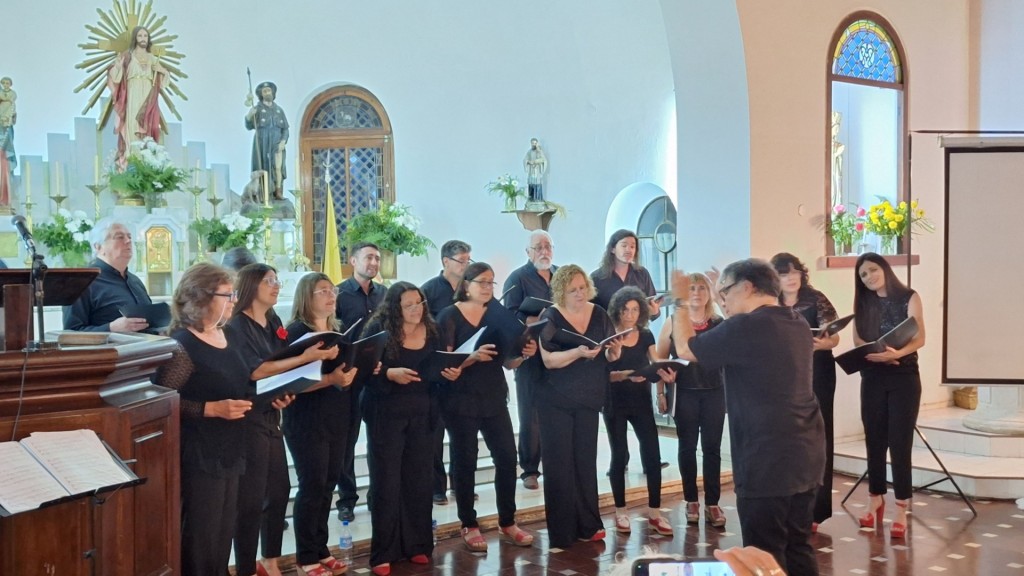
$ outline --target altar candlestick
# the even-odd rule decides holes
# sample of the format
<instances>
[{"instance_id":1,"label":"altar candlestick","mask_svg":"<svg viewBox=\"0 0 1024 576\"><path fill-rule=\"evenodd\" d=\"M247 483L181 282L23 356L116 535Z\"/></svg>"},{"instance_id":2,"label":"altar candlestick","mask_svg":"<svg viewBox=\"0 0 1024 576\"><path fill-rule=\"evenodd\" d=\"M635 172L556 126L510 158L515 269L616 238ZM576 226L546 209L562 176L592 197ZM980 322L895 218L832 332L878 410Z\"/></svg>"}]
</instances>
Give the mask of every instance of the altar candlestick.
<instances>
[{"instance_id":1,"label":"altar candlestick","mask_svg":"<svg viewBox=\"0 0 1024 576\"><path fill-rule=\"evenodd\" d=\"M94 158L94 184L99 184L99 155L97 154Z\"/></svg>"}]
</instances>

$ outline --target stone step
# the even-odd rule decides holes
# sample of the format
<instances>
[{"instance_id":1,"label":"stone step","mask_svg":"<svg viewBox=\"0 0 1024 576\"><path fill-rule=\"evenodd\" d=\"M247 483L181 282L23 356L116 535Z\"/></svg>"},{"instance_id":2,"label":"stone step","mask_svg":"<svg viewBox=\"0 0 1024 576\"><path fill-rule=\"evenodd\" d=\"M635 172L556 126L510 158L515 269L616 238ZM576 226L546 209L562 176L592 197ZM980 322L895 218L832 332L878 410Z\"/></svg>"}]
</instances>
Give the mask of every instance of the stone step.
<instances>
[{"instance_id":1,"label":"stone step","mask_svg":"<svg viewBox=\"0 0 1024 576\"><path fill-rule=\"evenodd\" d=\"M963 418L973 411L957 408L947 408L922 412L918 420L918 427L934 450L980 456L988 456L1000 458L1024 458L1024 436L1009 436L990 433L967 428L963 423ZM924 448L924 442L915 434L915 446Z\"/></svg>"}]
</instances>

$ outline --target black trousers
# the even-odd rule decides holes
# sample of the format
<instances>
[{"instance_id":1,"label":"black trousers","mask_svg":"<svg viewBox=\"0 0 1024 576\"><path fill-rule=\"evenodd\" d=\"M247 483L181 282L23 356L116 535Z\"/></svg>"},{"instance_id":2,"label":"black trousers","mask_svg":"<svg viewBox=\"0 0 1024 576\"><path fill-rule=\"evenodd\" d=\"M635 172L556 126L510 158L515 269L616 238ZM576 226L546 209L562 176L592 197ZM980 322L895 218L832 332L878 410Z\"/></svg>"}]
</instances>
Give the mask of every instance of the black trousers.
<instances>
[{"instance_id":1,"label":"black trousers","mask_svg":"<svg viewBox=\"0 0 1024 576\"><path fill-rule=\"evenodd\" d=\"M449 428L451 463L458 515L463 527L469 528L478 527L474 501L474 493L478 454L478 433L482 435L491 455L495 467L494 486L500 526L505 527L515 524L516 457L515 438L508 410L503 410L496 415L484 418L446 413L445 418Z\"/></svg>"},{"instance_id":2,"label":"black trousers","mask_svg":"<svg viewBox=\"0 0 1024 576\"><path fill-rule=\"evenodd\" d=\"M814 523L820 523L832 517L832 499L834 448L834 400L836 383L833 363L831 378L819 378L816 373L813 383L813 390L818 401L824 423L826 444L826 462L821 486L818 490L813 512L813 519Z\"/></svg>"},{"instance_id":3,"label":"black trousers","mask_svg":"<svg viewBox=\"0 0 1024 576\"><path fill-rule=\"evenodd\" d=\"M341 466L337 480L338 498L336 505L337 509L347 508L353 510L358 499L356 479L354 467L355 449L360 434L361 418L358 389L351 392L352 397L347 430L344 443L339 444Z\"/></svg>"},{"instance_id":4,"label":"black trousers","mask_svg":"<svg viewBox=\"0 0 1024 576\"><path fill-rule=\"evenodd\" d=\"M817 490L812 490L789 496L779 497L751 498L737 497L737 510L740 521L743 545L757 547L771 554L789 576L817 576L818 570L814 548L810 545L812 512Z\"/></svg>"},{"instance_id":5,"label":"black trousers","mask_svg":"<svg viewBox=\"0 0 1024 576\"><path fill-rule=\"evenodd\" d=\"M914 431L919 410L922 390L919 373L863 374L861 385L861 416L865 432L868 472L869 490L872 495L883 495L887 492L886 451L890 455L894 494L897 499L904 500L912 497L912 466L911 459Z\"/></svg>"},{"instance_id":6,"label":"black trousers","mask_svg":"<svg viewBox=\"0 0 1024 576\"><path fill-rule=\"evenodd\" d=\"M433 452L432 470L433 478L433 494L443 495L447 492L448 479L443 460L444 452L444 446L445 426L443 418L439 417L435 428L431 433L431 445Z\"/></svg>"},{"instance_id":7,"label":"black trousers","mask_svg":"<svg viewBox=\"0 0 1024 576\"><path fill-rule=\"evenodd\" d=\"M714 389L698 390L677 388L676 409L674 417L678 441L678 461L682 476L685 502L698 502L697 469L696 453L699 438L702 454L702 470L704 486L705 505L710 506L719 504L721 489L721 448L726 410L724 389L720 387Z\"/></svg>"},{"instance_id":8,"label":"black trousers","mask_svg":"<svg viewBox=\"0 0 1024 576\"><path fill-rule=\"evenodd\" d=\"M631 424L639 443L641 460L646 473L648 496L648 505L653 508L659 508L661 504L661 488L662 478L660 462L661 458L657 430L652 405L648 402L641 407L614 410L609 414L604 415L608 438L611 449L610 480L615 506L621 508L626 506L625 495L625 470L628 451L627 424Z\"/></svg>"},{"instance_id":9,"label":"black trousers","mask_svg":"<svg viewBox=\"0 0 1024 576\"><path fill-rule=\"evenodd\" d=\"M246 438L246 469L240 480L238 493L237 516L234 534L234 552L237 574L250 575L256 572L257 543L261 542L262 557L275 558L281 556L285 516L289 497L290 487L283 437L270 435L263 427L250 425Z\"/></svg>"},{"instance_id":10,"label":"black trousers","mask_svg":"<svg viewBox=\"0 0 1024 576\"><path fill-rule=\"evenodd\" d=\"M296 422L285 428L285 438L293 459L298 485L293 508L293 516L296 547L296 562L301 565L311 565L330 555L328 547L328 523L331 511L331 501L334 487L341 472L341 458L347 438L345 432L331 431L321 423L313 422L304 423ZM302 424L310 428L301 428Z\"/></svg>"},{"instance_id":11,"label":"black trousers","mask_svg":"<svg viewBox=\"0 0 1024 576\"><path fill-rule=\"evenodd\" d=\"M529 476L540 476L541 448L540 427L536 395L536 389L539 383L532 380L525 375L521 376L517 373L516 378L516 384L519 424L519 432L518 451L519 465L523 471L520 477L524 479Z\"/></svg>"},{"instance_id":12,"label":"black trousers","mask_svg":"<svg viewBox=\"0 0 1024 576\"><path fill-rule=\"evenodd\" d=\"M368 404L366 408L367 454L373 496L369 501L372 530L371 535L370 566L393 562L420 554L431 555L433 548L432 517L432 485L424 479L429 478L433 456L431 444L433 430L429 413L406 416L387 414Z\"/></svg>"},{"instance_id":13,"label":"black trousers","mask_svg":"<svg viewBox=\"0 0 1024 576\"><path fill-rule=\"evenodd\" d=\"M540 420L543 461L546 477L544 485L544 496L550 546L562 548L568 547L579 538L589 538L603 528L598 501L596 460L597 456L598 412L584 407L568 408L541 403L537 408Z\"/></svg>"},{"instance_id":14,"label":"black trousers","mask_svg":"<svg viewBox=\"0 0 1024 576\"><path fill-rule=\"evenodd\" d=\"M199 576L222 575L227 573L231 551L231 541L235 526L239 481L239 475L226 475L220 476L207 473L197 465L183 459L181 463L181 568L183 576Z\"/></svg>"}]
</instances>

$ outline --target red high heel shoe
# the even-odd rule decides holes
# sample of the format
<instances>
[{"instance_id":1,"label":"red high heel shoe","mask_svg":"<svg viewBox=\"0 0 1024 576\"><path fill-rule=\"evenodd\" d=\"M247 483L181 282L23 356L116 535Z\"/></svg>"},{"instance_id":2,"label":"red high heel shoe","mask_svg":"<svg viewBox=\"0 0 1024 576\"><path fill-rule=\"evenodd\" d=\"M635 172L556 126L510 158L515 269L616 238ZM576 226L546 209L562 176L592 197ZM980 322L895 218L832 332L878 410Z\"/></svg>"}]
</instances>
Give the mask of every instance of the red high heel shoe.
<instances>
[{"instance_id":1,"label":"red high heel shoe","mask_svg":"<svg viewBox=\"0 0 1024 576\"><path fill-rule=\"evenodd\" d=\"M894 521L890 529L891 539L905 539L907 528L907 524ZM896 500L896 506L905 512L908 507L908 503L904 501L903 502Z\"/></svg>"},{"instance_id":2,"label":"red high heel shoe","mask_svg":"<svg viewBox=\"0 0 1024 576\"><path fill-rule=\"evenodd\" d=\"M861 527L868 528L873 528L877 530L881 530L885 507L884 497L882 497L878 506L859 518L859 523Z\"/></svg>"}]
</instances>

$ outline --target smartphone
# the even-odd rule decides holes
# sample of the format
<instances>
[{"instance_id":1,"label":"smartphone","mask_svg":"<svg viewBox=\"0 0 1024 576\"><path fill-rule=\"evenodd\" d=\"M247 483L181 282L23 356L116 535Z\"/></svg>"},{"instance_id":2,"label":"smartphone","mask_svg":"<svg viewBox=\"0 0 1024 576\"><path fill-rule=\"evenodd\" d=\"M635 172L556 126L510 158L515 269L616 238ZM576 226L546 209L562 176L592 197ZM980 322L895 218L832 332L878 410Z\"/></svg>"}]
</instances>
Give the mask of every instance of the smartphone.
<instances>
[{"instance_id":1,"label":"smartphone","mask_svg":"<svg viewBox=\"0 0 1024 576\"><path fill-rule=\"evenodd\" d=\"M727 563L713 560L678 561L668 558L649 558L635 560L632 566L632 576L736 576Z\"/></svg>"}]
</instances>

